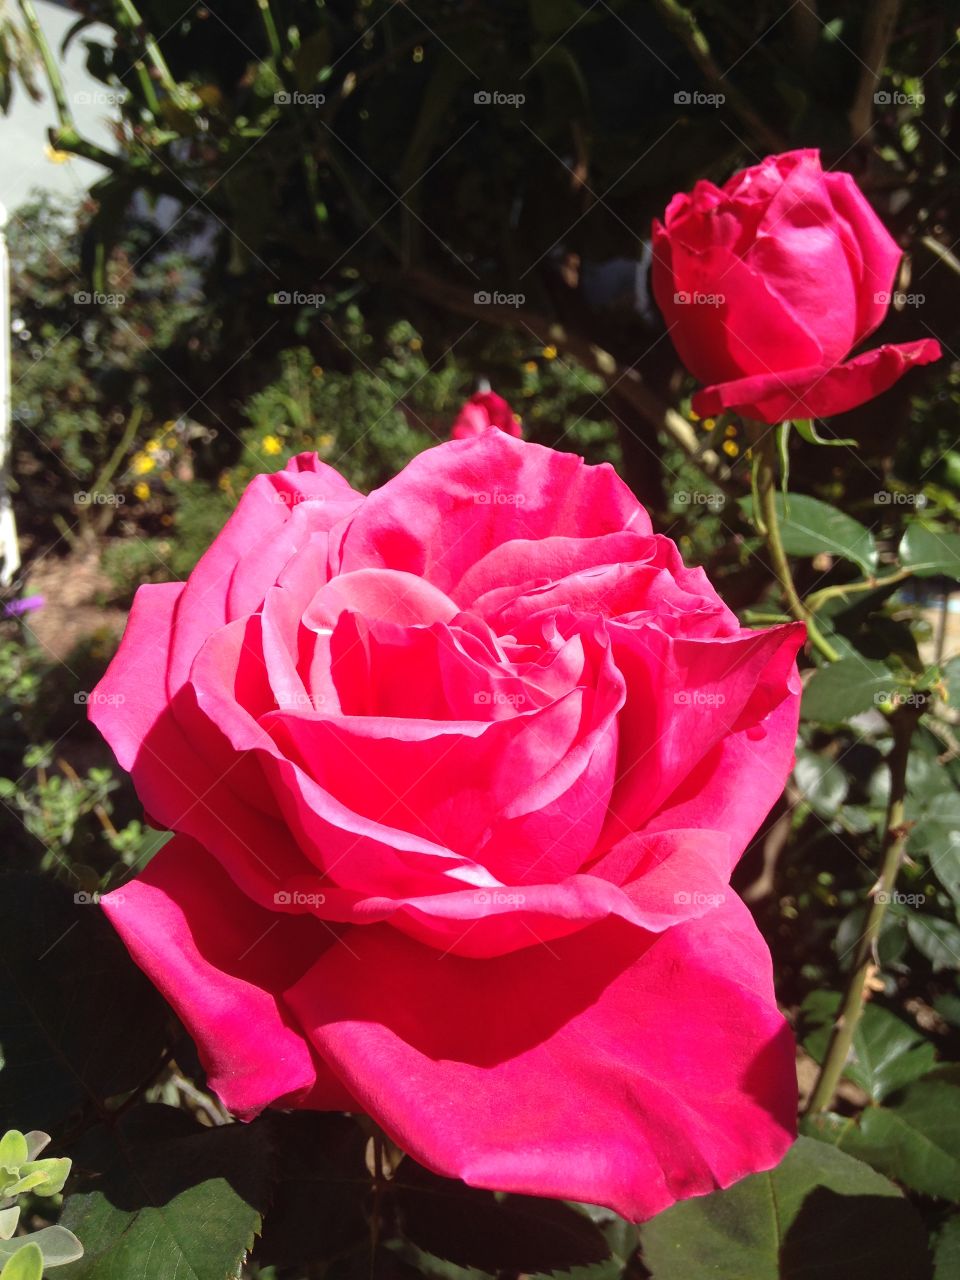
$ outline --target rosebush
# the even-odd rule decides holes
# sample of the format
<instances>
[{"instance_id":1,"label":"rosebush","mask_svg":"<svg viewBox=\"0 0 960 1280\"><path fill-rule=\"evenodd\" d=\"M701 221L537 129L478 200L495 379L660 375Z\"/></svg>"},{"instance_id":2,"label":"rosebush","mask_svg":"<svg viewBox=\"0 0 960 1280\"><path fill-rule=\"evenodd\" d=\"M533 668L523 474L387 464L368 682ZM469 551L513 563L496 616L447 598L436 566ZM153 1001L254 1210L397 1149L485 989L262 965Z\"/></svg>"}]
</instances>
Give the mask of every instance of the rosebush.
<instances>
[{"instance_id":1,"label":"rosebush","mask_svg":"<svg viewBox=\"0 0 960 1280\"><path fill-rule=\"evenodd\" d=\"M636 1219L776 1164L794 1139L796 1092L792 1038L774 1002L769 954L747 910L728 886L731 869L782 789L793 759L800 693L795 661L803 625L744 630L699 569L688 569L614 471L492 431L430 449L367 498L309 453L252 482L229 523L186 582L140 588L120 650L91 700L91 715L132 777L150 819L177 833L140 875L102 903L130 951L193 1033L212 1087L231 1110L247 1118L268 1107L364 1111L425 1166L477 1186L592 1201Z\"/></svg>"}]
</instances>

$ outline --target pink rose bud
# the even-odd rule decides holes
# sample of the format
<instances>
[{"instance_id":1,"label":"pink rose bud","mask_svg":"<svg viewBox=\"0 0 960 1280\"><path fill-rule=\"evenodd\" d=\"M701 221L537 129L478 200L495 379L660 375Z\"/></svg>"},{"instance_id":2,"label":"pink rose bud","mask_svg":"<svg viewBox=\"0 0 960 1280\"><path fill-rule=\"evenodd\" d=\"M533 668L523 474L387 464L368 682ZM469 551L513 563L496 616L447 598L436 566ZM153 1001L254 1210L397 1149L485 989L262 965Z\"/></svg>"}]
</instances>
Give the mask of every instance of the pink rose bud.
<instances>
[{"instance_id":1,"label":"pink rose bud","mask_svg":"<svg viewBox=\"0 0 960 1280\"><path fill-rule=\"evenodd\" d=\"M682 362L706 387L694 394L693 407L703 417L729 410L769 423L826 416L851 410L885 391L911 367L939 359L941 346L931 339L877 347L847 361L846 356L879 326L889 307L901 252L849 174L823 171L817 150L799 150L772 157L734 175L722 188L701 180L690 194L677 194L653 229L652 289Z\"/></svg>"},{"instance_id":2,"label":"pink rose bud","mask_svg":"<svg viewBox=\"0 0 960 1280\"><path fill-rule=\"evenodd\" d=\"M496 428L516 438L522 438L521 425L509 404L504 398L491 391L478 391L471 396L462 407L451 430L451 439L463 439L477 436L488 430Z\"/></svg>"}]
</instances>

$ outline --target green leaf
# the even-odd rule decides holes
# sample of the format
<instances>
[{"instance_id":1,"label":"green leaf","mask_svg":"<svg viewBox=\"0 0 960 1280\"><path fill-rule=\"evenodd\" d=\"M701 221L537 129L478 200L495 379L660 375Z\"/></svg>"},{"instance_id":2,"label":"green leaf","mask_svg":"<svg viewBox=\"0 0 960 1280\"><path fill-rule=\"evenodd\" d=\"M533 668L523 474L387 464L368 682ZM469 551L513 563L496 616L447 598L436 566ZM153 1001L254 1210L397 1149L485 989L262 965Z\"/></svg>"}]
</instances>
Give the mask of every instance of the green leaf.
<instances>
[{"instance_id":1,"label":"green leaf","mask_svg":"<svg viewBox=\"0 0 960 1280\"><path fill-rule=\"evenodd\" d=\"M960 969L960 927L949 921L932 915L922 915L916 911L910 911L905 915L908 935L913 944L932 964L934 971Z\"/></svg>"},{"instance_id":2,"label":"green leaf","mask_svg":"<svg viewBox=\"0 0 960 1280\"><path fill-rule=\"evenodd\" d=\"M929 860L931 869L951 897L960 905L960 794L952 790L934 795L919 805L915 824L909 835L908 848L912 855L925 855ZM908 819L914 814L908 809Z\"/></svg>"},{"instance_id":3,"label":"green leaf","mask_svg":"<svg viewBox=\"0 0 960 1280\"><path fill-rule=\"evenodd\" d=\"M400 1167L394 1191L404 1237L419 1250L458 1265L493 1272L547 1272L606 1262L612 1252L602 1232L584 1213L563 1202L527 1196L496 1194L435 1176L408 1158Z\"/></svg>"},{"instance_id":4,"label":"green leaf","mask_svg":"<svg viewBox=\"0 0 960 1280\"><path fill-rule=\"evenodd\" d=\"M820 435L812 419L804 420L794 420L794 425L802 439L809 443L821 446L837 447L835 446L858 447L858 442L850 438L827 438Z\"/></svg>"},{"instance_id":5,"label":"green leaf","mask_svg":"<svg viewBox=\"0 0 960 1280\"><path fill-rule=\"evenodd\" d=\"M26 1116L46 1129L57 1130L80 1105L131 1090L147 1080L160 1059L167 1037L168 1008L132 960L96 905L77 904L71 891L45 877L11 873L0 879L0 1126Z\"/></svg>"},{"instance_id":6,"label":"green leaf","mask_svg":"<svg viewBox=\"0 0 960 1280\"><path fill-rule=\"evenodd\" d=\"M779 493L776 498L778 515L781 523L781 536L784 548L790 555L811 556L826 553L849 560L858 565L865 574L871 574L876 567L877 549L873 536L864 525L832 506L806 495L790 493L787 506Z\"/></svg>"},{"instance_id":7,"label":"green leaf","mask_svg":"<svg viewBox=\"0 0 960 1280\"><path fill-rule=\"evenodd\" d=\"M83 1255L83 1246L74 1234L60 1225L45 1227L27 1236L23 1236L8 1240L0 1240L0 1264L28 1244L35 1244L41 1251L44 1265L50 1267L61 1266L78 1259Z\"/></svg>"},{"instance_id":8,"label":"green leaf","mask_svg":"<svg viewBox=\"0 0 960 1280\"><path fill-rule=\"evenodd\" d=\"M183 1280L230 1280L239 1276L242 1261L260 1228L275 1170L275 1156L268 1123L233 1124L211 1129L200 1127L182 1111L159 1105L137 1107L124 1115L114 1128L92 1130L77 1153L77 1165L86 1172L79 1186L65 1201L61 1224L75 1232L84 1244L84 1258L61 1269L62 1280L128 1280L135 1276L179 1277Z\"/></svg>"},{"instance_id":9,"label":"green leaf","mask_svg":"<svg viewBox=\"0 0 960 1280\"><path fill-rule=\"evenodd\" d=\"M940 1069L907 1086L882 1106L868 1107L854 1120L829 1113L810 1122L808 1131L815 1130L822 1139L855 1156L902 1184L922 1194L956 1201L960 1200L960 1088L948 1069Z\"/></svg>"},{"instance_id":10,"label":"green leaf","mask_svg":"<svg viewBox=\"0 0 960 1280\"><path fill-rule=\"evenodd\" d=\"M851 1056L844 1069L844 1075L878 1102L904 1085L927 1074L937 1064L934 1046L918 1031L886 1009L868 1003L855 1031ZM822 1062L841 1000L839 992L815 991L808 996L801 1007L801 1037L804 1048L818 1063Z\"/></svg>"},{"instance_id":11,"label":"green leaf","mask_svg":"<svg viewBox=\"0 0 960 1280\"><path fill-rule=\"evenodd\" d=\"M25 1135L19 1131L13 1129L6 1132L0 1140L0 1169L5 1169L12 1172L18 1170L21 1164L26 1163L29 1159L29 1150Z\"/></svg>"},{"instance_id":12,"label":"green leaf","mask_svg":"<svg viewBox=\"0 0 960 1280\"><path fill-rule=\"evenodd\" d=\"M935 1265L934 1280L955 1280L960 1274L960 1214L953 1214L945 1223L941 1229L936 1241L935 1252Z\"/></svg>"},{"instance_id":13,"label":"green leaf","mask_svg":"<svg viewBox=\"0 0 960 1280\"><path fill-rule=\"evenodd\" d=\"M27 1244L24 1248L20 1249L6 1264L0 1274L0 1280L42 1280L43 1270L43 1256L39 1248L34 1244Z\"/></svg>"},{"instance_id":14,"label":"green leaf","mask_svg":"<svg viewBox=\"0 0 960 1280\"><path fill-rule=\"evenodd\" d=\"M875 709L897 691L898 681L883 662L855 658L846 658L815 671L805 685L801 705L801 714L806 719L831 724L843 722L866 711Z\"/></svg>"},{"instance_id":15,"label":"green leaf","mask_svg":"<svg viewBox=\"0 0 960 1280\"><path fill-rule=\"evenodd\" d=\"M355 1121L342 1115L303 1113L270 1116L278 1157L278 1178L261 1237L256 1248L257 1261L263 1266L302 1267L351 1251L369 1240L369 1227L365 1211L365 1194L372 1183L365 1164L366 1135Z\"/></svg>"},{"instance_id":16,"label":"green leaf","mask_svg":"<svg viewBox=\"0 0 960 1280\"><path fill-rule=\"evenodd\" d=\"M944 575L955 578L960 577L960 534L950 532L913 522L907 531L899 547L899 554L902 564L920 577Z\"/></svg>"},{"instance_id":17,"label":"green leaf","mask_svg":"<svg viewBox=\"0 0 960 1280\"><path fill-rule=\"evenodd\" d=\"M895 1186L866 1165L823 1143L800 1137L776 1170L747 1177L724 1191L678 1203L640 1227L643 1260L655 1280L692 1280L710 1276L722 1280L889 1280L926 1280L928 1273L926 1235L921 1219Z\"/></svg>"},{"instance_id":18,"label":"green leaf","mask_svg":"<svg viewBox=\"0 0 960 1280\"><path fill-rule=\"evenodd\" d=\"M18 1224L21 1210L19 1206L14 1206L6 1209L0 1210L0 1242L8 1240L13 1236Z\"/></svg>"},{"instance_id":19,"label":"green leaf","mask_svg":"<svg viewBox=\"0 0 960 1280\"><path fill-rule=\"evenodd\" d=\"M306 37L293 56L293 65L297 88L307 94L317 85L320 74L330 63L331 55L331 43L329 30L324 27Z\"/></svg>"},{"instance_id":20,"label":"green leaf","mask_svg":"<svg viewBox=\"0 0 960 1280\"><path fill-rule=\"evenodd\" d=\"M56 1195L62 1190L71 1169L71 1159L54 1158L37 1161L27 1161L19 1167L20 1179L29 1179L32 1194L44 1197Z\"/></svg>"},{"instance_id":21,"label":"green leaf","mask_svg":"<svg viewBox=\"0 0 960 1280\"><path fill-rule=\"evenodd\" d=\"M943 681L947 691L947 701L952 710L960 709L960 655L950 659L943 665L942 672Z\"/></svg>"},{"instance_id":22,"label":"green leaf","mask_svg":"<svg viewBox=\"0 0 960 1280\"><path fill-rule=\"evenodd\" d=\"M835 815L847 792L847 781L843 768L834 760L815 752L799 748L794 769L794 779L807 804L822 817L829 818Z\"/></svg>"}]
</instances>

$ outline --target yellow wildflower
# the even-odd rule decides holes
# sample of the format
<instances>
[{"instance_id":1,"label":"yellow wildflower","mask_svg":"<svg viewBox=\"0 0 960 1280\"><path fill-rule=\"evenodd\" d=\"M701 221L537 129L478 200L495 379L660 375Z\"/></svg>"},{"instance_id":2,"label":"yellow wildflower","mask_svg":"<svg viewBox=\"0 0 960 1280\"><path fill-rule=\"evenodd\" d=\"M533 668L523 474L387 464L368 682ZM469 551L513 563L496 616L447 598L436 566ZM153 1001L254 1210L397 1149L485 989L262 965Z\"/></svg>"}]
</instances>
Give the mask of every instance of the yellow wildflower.
<instances>
[{"instance_id":1,"label":"yellow wildflower","mask_svg":"<svg viewBox=\"0 0 960 1280\"><path fill-rule=\"evenodd\" d=\"M264 453L271 456L281 453L283 448L282 442L275 435L266 435L262 441L262 445Z\"/></svg>"},{"instance_id":2,"label":"yellow wildflower","mask_svg":"<svg viewBox=\"0 0 960 1280\"><path fill-rule=\"evenodd\" d=\"M133 491L135 496L139 501L143 502L148 500L150 496L150 486L146 483L140 480L134 487Z\"/></svg>"},{"instance_id":3,"label":"yellow wildflower","mask_svg":"<svg viewBox=\"0 0 960 1280\"><path fill-rule=\"evenodd\" d=\"M147 474L155 468L156 464L154 459L143 452L139 452L134 457L131 464L134 474L139 475L143 475Z\"/></svg>"},{"instance_id":4,"label":"yellow wildflower","mask_svg":"<svg viewBox=\"0 0 960 1280\"><path fill-rule=\"evenodd\" d=\"M738 446L733 440L726 440L723 445L723 450L729 457L734 458L738 456L740 451Z\"/></svg>"},{"instance_id":5,"label":"yellow wildflower","mask_svg":"<svg viewBox=\"0 0 960 1280\"><path fill-rule=\"evenodd\" d=\"M558 352L556 346L552 345L545 346L542 350L542 354L543 358L549 361L557 358Z\"/></svg>"}]
</instances>

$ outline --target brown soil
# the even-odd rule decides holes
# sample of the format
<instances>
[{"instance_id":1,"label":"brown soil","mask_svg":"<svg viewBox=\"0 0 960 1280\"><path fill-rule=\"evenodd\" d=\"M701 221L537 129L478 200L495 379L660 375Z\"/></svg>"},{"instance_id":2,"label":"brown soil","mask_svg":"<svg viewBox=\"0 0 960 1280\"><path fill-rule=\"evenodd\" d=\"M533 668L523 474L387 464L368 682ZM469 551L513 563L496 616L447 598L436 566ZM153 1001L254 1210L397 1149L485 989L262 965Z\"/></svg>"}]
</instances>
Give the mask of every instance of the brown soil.
<instances>
[{"instance_id":1,"label":"brown soil","mask_svg":"<svg viewBox=\"0 0 960 1280\"><path fill-rule=\"evenodd\" d=\"M97 546L81 544L62 557L54 553L41 556L29 567L24 595L44 595L44 606L24 616L24 625L49 656L60 661L67 659L80 643L94 635L120 636L126 620L126 611L113 606L104 606L97 601L111 595L115 588L100 566Z\"/></svg>"}]
</instances>

